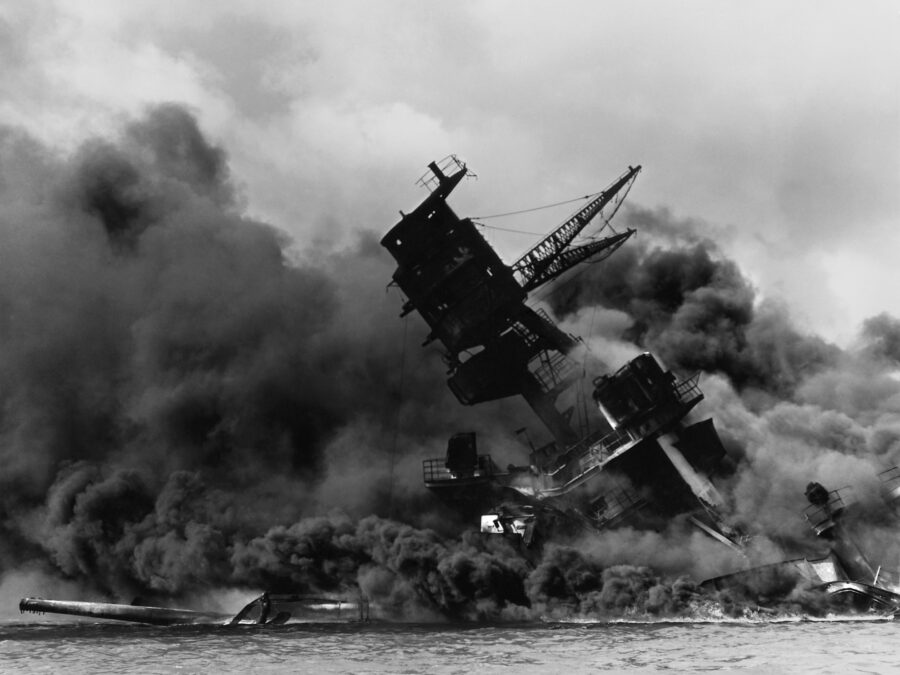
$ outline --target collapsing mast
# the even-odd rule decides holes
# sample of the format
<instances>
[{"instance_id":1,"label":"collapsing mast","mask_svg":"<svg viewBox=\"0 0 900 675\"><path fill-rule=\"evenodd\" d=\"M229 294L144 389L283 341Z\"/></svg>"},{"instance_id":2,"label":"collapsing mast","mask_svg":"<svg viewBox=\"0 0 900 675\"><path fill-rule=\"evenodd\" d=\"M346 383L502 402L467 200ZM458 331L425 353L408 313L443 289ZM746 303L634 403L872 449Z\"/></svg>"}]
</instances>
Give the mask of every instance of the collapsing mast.
<instances>
[{"instance_id":1,"label":"collapsing mast","mask_svg":"<svg viewBox=\"0 0 900 675\"><path fill-rule=\"evenodd\" d=\"M612 254L634 234L634 229L615 233L609 223L642 168L630 168L510 266L503 263L469 218L460 219L446 203L448 195L468 173L464 164L452 156L440 164L430 163L431 176L422 181L432 193L387 233L381 242L399 263L392 280L407 295L402 314L417 310L432 330L426 341L439 340L447 351L450 389L461 403L471 405L515 395L522 396L549 432L553 440L531 452L527 465L500 469L488 455L478 455L475 433L460 433L450 439L446 459L424 461L425 485L468 513L492 511L482 519L484 531L515 532L530 544L540 519L561 527L605 527L692 511L698 528L732 545L733 535L721 522L716 509L720 499L707 474L715 472L725 453L710 420L687 426L682 421L702 397L694 379L679 383L648 354L641 355L615 373L595 378L593 398L599 410L588 426L575 430L571 409L559 410L557 402L582 376L581 364L572 359L574 350L583 348L580 340L561 331L545 312L526 306L528 294L585 260L596 262ZM597 217L611 231L575 247L574 239Z\"/></svg>"}]
</instances>

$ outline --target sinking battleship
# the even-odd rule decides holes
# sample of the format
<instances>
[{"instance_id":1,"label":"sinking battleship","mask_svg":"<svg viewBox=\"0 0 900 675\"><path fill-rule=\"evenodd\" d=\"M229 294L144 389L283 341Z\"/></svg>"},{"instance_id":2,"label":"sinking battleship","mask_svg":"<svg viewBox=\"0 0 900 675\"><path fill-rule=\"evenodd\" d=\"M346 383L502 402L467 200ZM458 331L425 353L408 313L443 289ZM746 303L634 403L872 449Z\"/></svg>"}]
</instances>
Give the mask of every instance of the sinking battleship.
<instances>
[{"instance_id":1,"label":"sinking battleship","mask_svg":"<svg viewBox=\"0 0 900 675\"><path fill-rule=\"evenodd\" d=\"M461 431L448 438L445 456L423 460L424 486L486 535L504 536L519 544L524 556L538 556L543 543L565 535L623 527L662 529L676 517L740 555L750 536L727 520L717 482L734 468L711 419L693 420L692 413L703 398L697 373L682 379L664 368L651 353L640 354L613 372L591 354L582 340L561 330L545 310L529 305L529 294L586 262L598 263L613 254L636 233L633 229L616 231L610 223L642 168L631 167L512 264L504 263L471 218L459 218L446 201L449 195L470 172L456 156L430 164L420 182L430 194L386 233L381 242L399 264L391 281L404 295L401 317L417 311L431 329L424 343L441 342L448 369L447 385L461 404L469 406L520 395L544 427L546 439L535 444L523 429L525 461L503 467L480 448L477 431ZM737 590L756 597L803 584L819 591L837 607L892 615L900 611L900 573L872 562L854 535L854 508L836 491L812 482L807 490L806 520L828 552L743 570L704 581L701 586L712 591ZM301 621L369 620L368 599L262 594L233 616L166 608L24 598L19 605L22 612L52 613L161 625L212 623L239 625L279 625ZM881 474L884 498L900 515L900 470L892 468ZM576 243L592 221L603 223L597 232ZM588 366L598 371L587 379Z\"/></svg>"},{"instance_id":2,"label":"sinking battleship","mask_svg":"<svg viewBox=\"0 0 900 675\"><path fill-rule=\"evenodd\" d=\"M636 232L632 229L614 231L611 221L642 167L631 167L511 265L504 264L470 218L459 218L447 203L448 195L468 173L465 164L453 156L433 164L421 182L431 190L429 196L390 230L380 242L399 263L392 282L407 296L401 315L417 310L431 329L425 344L438 340L444 346L449 388L464 406L513 396L522 396L550 435L546 443L531 444L527 463L502 467L479 449L476 431L460 432L449 439L446 456L423 461L425 487L468 516L479 515L482 531L519 536L526 549L559 528L600 530L621 525L654 525L684 512L694 526L728 546L738 547L741 535L718 515L723 501L711 478L727 469L726 452L711 420L687 422L688 414L703 398L696 375L680 381L649 353L641 354L613 373L600 374L591 380L592 414L585 412L583 390L585 364L590 357L582 340L561 330L545 311L528 305L528 294L586 261L596 263L611 255ZM604 223L600 231L576 246L574 242L594 219Z\"/></svg>"},{"instance_id":3,"label":"sinking battleship","mask_svg":"<svg viewBox=\"0 0 900 675\"><path fill-rule=\"evenodd\" d=\"M733 467L711 419L693 421L689 414L703 398L696 374L682 380L663 368L651 353L642 353L614 372L601 373L590 379L593 416L587 416L583 389L589 356L581 339L563 332L544 310L530 306L528 294L585 262L597 263L611 255L635 233L631 228L618 232L610 224L642 167L631 167L512 264L507 266L483 237L474 219L457 217L446 199L469 172L464 162L451 156L431 165L419 182L431 193L386 234L381 242L398 263L392 282L406 296L401 316L417 311L430 328L425 345L436 340L443 345L450 389L462 405L474 405L511 396L522 396L550 435L546 443L531 445L527 462L502 467L478 447L477 433L466 430L450 437L444 457L423 460L424 485L467 518L479 519L480 531L514 538L527 551L562 533L630 526L661 529L676 516L728 548L742 554L750 536L723 518L723 500L714 483ZM840 495L814 483L807 490L807 521L829 551L824 557L794 559L708 580L702 585L709 589L759 588L774 579L816 587L838 604L893 613L900 609L900 577L872 564L853 536ZM900 504L900 470L890 469L882 474L887 502ZM603 224L593 235L575 244L592 220Z\"/></svg>"}]
</instances>

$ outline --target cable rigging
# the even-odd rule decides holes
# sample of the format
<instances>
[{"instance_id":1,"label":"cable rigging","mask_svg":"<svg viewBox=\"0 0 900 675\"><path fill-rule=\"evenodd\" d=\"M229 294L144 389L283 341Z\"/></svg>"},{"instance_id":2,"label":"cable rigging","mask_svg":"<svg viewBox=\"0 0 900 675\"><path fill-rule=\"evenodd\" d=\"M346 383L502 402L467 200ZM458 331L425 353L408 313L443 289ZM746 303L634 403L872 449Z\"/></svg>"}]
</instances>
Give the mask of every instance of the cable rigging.
<instances>
[{"instance_id":1,"label":"cable rigging","mask_svg":"<svg viewBox=\"0 0 900 675\"><path fill-rule=\"evenodd\" d=\"M484 220L522 214L547 209L580 201L592 198L601 193L595 193L562 201L553 203L520 210L501 213L483 216L473 216L471 220Z\"/></svg>"}]
</instances>

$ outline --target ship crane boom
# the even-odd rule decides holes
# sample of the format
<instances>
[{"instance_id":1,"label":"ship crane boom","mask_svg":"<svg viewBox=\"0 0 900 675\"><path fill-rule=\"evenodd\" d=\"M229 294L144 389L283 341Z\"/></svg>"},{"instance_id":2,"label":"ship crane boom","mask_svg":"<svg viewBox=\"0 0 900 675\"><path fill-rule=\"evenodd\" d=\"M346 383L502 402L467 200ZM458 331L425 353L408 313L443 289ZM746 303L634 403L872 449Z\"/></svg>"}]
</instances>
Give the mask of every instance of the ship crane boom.
<instances>
[{"instance_id":1,"label":"ship crane boom","mask_svg":"<svg viewBox=\"0 0 900 675\"><path fill-rule=\"evenodd\" d=\"M563 273L566 269L588 258L594 253L608 249L610 254L634 232L630 231L566 251L574 239L603 209L621 193L625 195L642 167L631 167L612 184L556 229L548 235L516 261L511 268L524 290L532 290Z\"/></svg>"},{"instance_id":2,"label":"ship crane boom","mask_svg":"<svg viewBox=\"0 0 900 675\"><path fill-rule=\"evenodd\" d=\"M629 238L636 232L633 228L628 230L579 246L565 249L538 272L523 283L523 287L526 291L530 291L559 276L572 267L590 258L594 262L600 262L608 257L613 253Z\"/></svg>"}]
</instances>

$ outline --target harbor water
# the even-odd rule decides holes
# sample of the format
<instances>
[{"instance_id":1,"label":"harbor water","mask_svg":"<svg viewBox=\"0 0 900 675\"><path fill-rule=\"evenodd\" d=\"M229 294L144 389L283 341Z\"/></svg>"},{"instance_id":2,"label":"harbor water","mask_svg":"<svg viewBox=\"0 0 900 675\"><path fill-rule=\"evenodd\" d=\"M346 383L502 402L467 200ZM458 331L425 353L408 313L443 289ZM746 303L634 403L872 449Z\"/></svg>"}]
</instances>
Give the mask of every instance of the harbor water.
<instances>
[{"instance_id":1,"label":"harbor water","mask_svg":"<svg viewBox=\"0 0 900 675\"><path fill-rule=\"evenodd\" d=\"M463 673L556 673L635 672L868 673L900 672L900 624L886 619L840 617L826 620L789 620L698 622L535 623L507 625L390 624L384 623L311 624L274 627L202 626L161 628L109 623L9 623L0 625L0 672L7 673L289 673Z\"/></svg>"}]
</instances>

